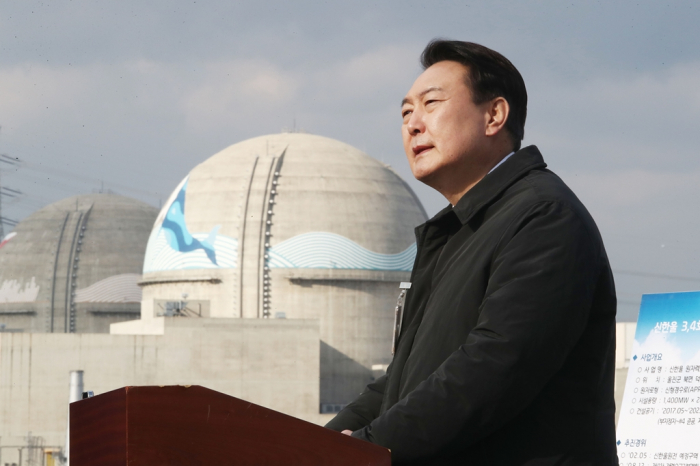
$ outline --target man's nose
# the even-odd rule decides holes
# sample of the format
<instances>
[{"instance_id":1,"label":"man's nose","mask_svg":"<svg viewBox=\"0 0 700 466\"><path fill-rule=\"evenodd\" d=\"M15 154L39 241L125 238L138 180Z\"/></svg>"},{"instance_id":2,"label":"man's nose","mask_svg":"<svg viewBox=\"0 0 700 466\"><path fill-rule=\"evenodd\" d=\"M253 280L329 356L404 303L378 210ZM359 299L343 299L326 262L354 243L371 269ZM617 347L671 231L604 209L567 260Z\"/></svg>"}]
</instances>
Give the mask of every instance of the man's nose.
<instances>
[{"instance_id":1,"label":"man's nose","mask_svg":"<svg viewBox=\"0 0 700 466\"><path fill-rule=\"evenodd\" d=\"M411 114L409 120L407 124L407 129L409 134L414 135L424 132L425 126L423 121L422 114L418 111L414 110Z\"/></svg>"}]
</instances>

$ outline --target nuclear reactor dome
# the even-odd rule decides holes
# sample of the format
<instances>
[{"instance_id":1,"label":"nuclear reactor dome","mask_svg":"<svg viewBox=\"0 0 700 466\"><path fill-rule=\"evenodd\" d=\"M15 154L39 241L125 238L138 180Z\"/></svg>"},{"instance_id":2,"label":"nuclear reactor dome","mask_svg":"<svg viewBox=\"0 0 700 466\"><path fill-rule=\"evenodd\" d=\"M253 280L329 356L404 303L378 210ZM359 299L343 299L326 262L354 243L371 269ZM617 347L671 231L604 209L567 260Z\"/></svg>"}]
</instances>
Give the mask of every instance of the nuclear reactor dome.
<instances>
[{"instance_id":1,"label":"nuclear reactor dome","mask_svg":"<svg viewBox=\"0 0 700 466\"><path fill-rule=\"evenodd\" d=\"M391 358L391 334L399 282L409 280L416 249L414 228L426 220L425 212L412 190L392 169L347 144L324 137L294 132L253 138L228 147L194 168L179 184L159 214L148 241L144 266L142 319L154 318L186 307L188 315L209 317L319 319L321 335L321 403L330 411L352 399L380 368L384 368Z\"/></svg>"},{"instance_id":2,"label":"nuclear reactor dome","mask_svg":"<svg viewBox=\"0 0 700 466\"><path fill-rule=\"evenodd\" d=\"M5 331L44 332L108 332L110 323L133 319L140 312L141 290L137 284L141 278L141 271L147 239L158 210L137 200L111 194L93 194L71 197L47 206L24 219L0 244L0 321Z\"/></svg>"}]
</instances>

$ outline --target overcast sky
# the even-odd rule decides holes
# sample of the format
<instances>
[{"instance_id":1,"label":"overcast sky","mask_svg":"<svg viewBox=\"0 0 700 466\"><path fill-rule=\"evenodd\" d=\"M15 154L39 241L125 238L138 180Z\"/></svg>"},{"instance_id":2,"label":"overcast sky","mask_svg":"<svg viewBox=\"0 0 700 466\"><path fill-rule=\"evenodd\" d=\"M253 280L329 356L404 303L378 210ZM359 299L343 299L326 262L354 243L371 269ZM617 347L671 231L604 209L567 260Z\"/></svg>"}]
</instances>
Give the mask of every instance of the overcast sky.
<instances>
[{"instance_id":1,"label":"overcast sky","mask_svg":"<svg viewBox=\"0 0 700 466\"><path fill-rule=\"evenodd\" d=\"M589 208L602 232L617 279L620 320L635 320L641 293L700 289L700 158L696 153L700 140L700 4L695 2L432 1L335 2L301 1L56 1L0 0L0 152L24 161L20 167L1 166L2 185L26 193L20 198L3 197L3 215L18 221L44 205L72 195L108 189L158 206L192 167L227 146L251 137L294 128L344 141L393 166L410 183L431 215L447 204L444 198L412 179L405 161L400 138L400 101L420 70L418 56L429 39L443 37L478 42L502 52L519 68L529 89L529 105L525 143L538 145L551 169L563 177Z\"/></svg>"}]
</instances>

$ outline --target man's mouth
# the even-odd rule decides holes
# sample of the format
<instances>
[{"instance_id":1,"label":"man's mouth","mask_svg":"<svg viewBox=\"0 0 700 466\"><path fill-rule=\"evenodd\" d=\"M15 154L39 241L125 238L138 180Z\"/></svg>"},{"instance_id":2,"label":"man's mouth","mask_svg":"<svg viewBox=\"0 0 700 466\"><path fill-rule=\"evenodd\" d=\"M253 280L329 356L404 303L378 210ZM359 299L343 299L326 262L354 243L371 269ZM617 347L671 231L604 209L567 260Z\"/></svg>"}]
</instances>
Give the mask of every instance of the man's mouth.
<instances>
[{"instance_id":1,"label":"man's mouth","mask_svg":"<svg viewBox=\"0 0 700 466\"><path fill-rule=\"evenodd\" d=\"M417 145L412 148L413 151L415 156L421 155L422 154L433 148L433 146L429 145Z\"/></svg>"}]
</instances>

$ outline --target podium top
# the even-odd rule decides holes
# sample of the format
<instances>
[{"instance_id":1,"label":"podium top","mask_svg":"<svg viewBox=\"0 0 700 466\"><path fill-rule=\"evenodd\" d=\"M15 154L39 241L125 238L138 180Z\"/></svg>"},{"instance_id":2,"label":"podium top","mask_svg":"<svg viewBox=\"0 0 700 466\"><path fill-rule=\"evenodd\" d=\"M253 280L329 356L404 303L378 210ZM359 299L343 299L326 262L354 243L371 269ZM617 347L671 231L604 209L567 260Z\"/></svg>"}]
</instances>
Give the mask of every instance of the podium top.
<instances>
[{"instance_id":1,"label":"podium top","mask_svg":"<svg viewBox=\"0 0 700 466\"><path fill-rule=\"evenodd\" d=\"M382 466L391 464L389 451L382 447L341 434L302 420L199 386L147 386L143 387L126 387L73 403L70 407L70 438L71 466L167 466L286 465L331 465L346 466L359 465Z\"/></svg>"}]
</instances>

